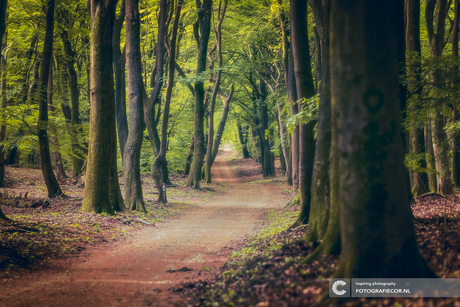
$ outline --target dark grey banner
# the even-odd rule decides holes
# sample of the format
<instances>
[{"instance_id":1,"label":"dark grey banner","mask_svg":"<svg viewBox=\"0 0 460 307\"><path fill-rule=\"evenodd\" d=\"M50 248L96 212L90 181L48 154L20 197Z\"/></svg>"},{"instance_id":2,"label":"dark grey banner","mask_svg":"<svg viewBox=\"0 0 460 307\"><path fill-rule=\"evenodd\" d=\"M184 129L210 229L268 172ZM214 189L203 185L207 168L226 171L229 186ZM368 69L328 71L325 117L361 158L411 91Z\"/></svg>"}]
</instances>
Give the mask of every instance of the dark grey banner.
<instances>
[{"instance_id":1,"label":"dark grey banner","mask_svg":"<svg viewBox=\"0 0 460 307\"><path fill-rule=\"evenodd\" d=\"M453 278L435 279L387 279L356 278L350 279L344 278L342 279L330 279L329 291L330 297L460 297L460 279Z\"/></svg>"}]
</instances>

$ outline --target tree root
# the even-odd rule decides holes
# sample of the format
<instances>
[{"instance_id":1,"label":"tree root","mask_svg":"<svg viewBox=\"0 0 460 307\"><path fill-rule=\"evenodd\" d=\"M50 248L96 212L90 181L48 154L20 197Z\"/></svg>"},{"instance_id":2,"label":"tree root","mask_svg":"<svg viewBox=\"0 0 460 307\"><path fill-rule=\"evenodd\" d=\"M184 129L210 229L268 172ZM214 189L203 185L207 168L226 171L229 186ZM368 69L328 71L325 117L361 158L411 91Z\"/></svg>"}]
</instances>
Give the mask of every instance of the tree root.
<instances>
[{"instance_id":1,"label":"tree root","mask_svg":"<svg viewBox=\"0 0 460 307\"><path fill-rule=\"evenodd\" d=\"M421 195L417 197L414 197L418 199L419 198L430 196L438 196L444 198L447 196L434 192L428 192L430 193L426 193Z\"/></svg>"}]
</instances>

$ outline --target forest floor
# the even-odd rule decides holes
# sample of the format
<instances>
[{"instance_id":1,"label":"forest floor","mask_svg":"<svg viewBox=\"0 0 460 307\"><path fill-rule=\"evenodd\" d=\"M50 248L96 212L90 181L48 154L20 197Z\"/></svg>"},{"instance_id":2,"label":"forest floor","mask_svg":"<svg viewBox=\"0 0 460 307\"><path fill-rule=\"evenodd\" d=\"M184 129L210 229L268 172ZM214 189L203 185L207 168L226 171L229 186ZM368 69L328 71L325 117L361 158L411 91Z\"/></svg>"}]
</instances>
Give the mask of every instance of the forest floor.
<instances>
[{"instance_id":1,"label":"forest floor","mask_svg":"<svg viewBox=\"0 0 460 307\"><path fill-rule=\"evenodd\" d=\"M61 183L67 198L53 201L46 201L46 190L39 171L19 168L8 168L7 188L0 189L3 212L14 221L0 224L0 306L170 306L182 303L183 299L167 290L181 282L211 279L233 252L241 248L245 239L261 228L261 219L268 209L282 209L289 199L291 191L280 177L263 181L258 165L251 160L235 159L235 151L220 152L213 166L213 184L205 185L198 191L182 186L185 178L179 176L171 180L177 185L168 189L169 206L157 204L152 181L147 175L142 178L148 214L136 212L106 216L80 212L84 178L66 180Z\"/></svg>"},{"instance_id":2,"label":"forest floor","mask_svg":"<svg viewBox=\"0 0 460 307\"><path fill-rule=\"evenodd\" d=\"M178 306L182 307L221 306L287 307L312 305L326 286L337 265L338 257L326 256L310 264L304 261L316 245L304 241L305 226L293 229L289 228L298 215L298 207L286 206L292 191L281 176L262 180L260 165L249 159L241 159L232 152L221 152L213 167L214 184L203 184L200 191L182 186L186 177L178 176L171 179L176 186L168 188L169 206L163 206L155 202L153 181L147 176L142 177L144 193L149 214L134 212L109 216L80 213L84 179L72 179L61 182L68 198L46 202L46 191L39 171L16 168L8 168L8 187L0 190L3 211L15 222L0 224L0 306ZM460 197L456 195L445 197L437 195L426 195L413 200L411 205L419 250L435 273L442 278L460 278ZM341 301L336 304L348 306L460 306L460 298L375 298Z\"/></svg>"}]
</instances>

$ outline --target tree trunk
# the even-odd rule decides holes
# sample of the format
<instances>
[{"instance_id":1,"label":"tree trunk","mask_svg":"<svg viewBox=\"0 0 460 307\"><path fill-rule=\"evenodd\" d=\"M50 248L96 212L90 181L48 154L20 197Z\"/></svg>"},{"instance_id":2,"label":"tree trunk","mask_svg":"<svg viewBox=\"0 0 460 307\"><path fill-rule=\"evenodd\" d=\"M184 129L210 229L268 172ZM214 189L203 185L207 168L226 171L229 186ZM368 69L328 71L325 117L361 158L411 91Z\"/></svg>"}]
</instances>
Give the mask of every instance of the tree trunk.
<instances>
[{"instance_id":1,"label":"tree trunk","mask_svg":"<svg viewBox=\"0 0 460 307\"><path fill-rule=\"evenodd\" d=\"M250 158L250 155L247 147L248 133L247 128L244 132L242 129L241 124L237 123L238 134L241 146L242 146L243 158L245 159Z\"/></svg>"},{"instance_id":2,"label":"tree trunk","mask_svg":"<svg viewBox=\"0 0 460 307\"><path fill-rule=\"evenodd\" d=\"M296 126L292 132L291 141L291 154L292 176L293 193L295 196L298 192L299 184L299 126ZM288 93L290 105L290 112L292 117L298 113L297 94L296 83L294 69L293 57L291 48L289 56L289 62L288 85Z\"/></svg>"},{"instance_id":3,"label":"tree trunk","mask_svg":"<svg viewBox=\"0 0 460 307\"><path fill-rule=\"evenodd\" d=\"M6 43L3 43L3 37L6 31L6 18L7 0L0 0L0 43L2 56L0 57L1 61L1 67L0 65L2 82L1 87L1 95L2 93L1 102L1 108L4 109L8 106L8 101L6 98L6 82L7 74L6 70L7 66L7 56L4 52L5 46L6 48ZM5 159L4 146L0 144L0 188L2 188L6 185L4 183L5 169ZM5 139L6 131L6 125L2 123L0 125L0 143ZM0 219L7 219L2 212L0 206Z\"/></svg>"},{"instance_id":4,"label":"tree trunk","mask_svg":"<svg viewBox=\"0 0 460 307\"><path fill-rule=\"evenodd\" d=\"M221 69L223 64L222 59L222 23L224 19L227 8L227 4L228 0L225 0L222 7L222 0L219 0L219 8L217 12L217 27L215 27L214 32L216 39L216 46L218 69L216 79L214 83L214 87L211 98L209 110L209 118L208 141L206 149L205 177L206 183L211 183L211 167L217 154L225 125L229 109L230 100L232 99L233 91L233 83L231 87L229 98L224 96L220 87L220 82L222 75L222 71ZM219 92L223 102L224 102L224 106L218 129L222 129L221 132L217 131L216 140L213 139L214 135L214 110L216 103L217 96Z\"/></svg>"},{"instance_id":5,"label":"tree trunk","mask_svg":"<svg viewBox=\"0 0 460 307\"><path fill-rule=\"evenodd\" d=\"M332 0L331 12L331 67L332 122L333 148L337 161L333 163L332 172L338 186L334 188L332 201L337 203L340 207L342 249L339 265L334 277L377 278L413 278L436 277L420 254L417 248L412 220L412 215L405 187L403 148L401 134L399 97L398 85L397 30L394 13L399 9L398 1L394 0L377 2L359 1Z\"/></svg>"},{"instance_id":6,"label":"tree trunk","mask_svg":"<svg viewBox=\"0 0 460 307\"><path fill-rule=\"evenodd\" d=\"M67 178L67 176L64 169L61 155L59 151L59 142L56 136L56 127L53 119L49 123L50 132L52 133L51 140L55 148L53 152L55 163L55 170L57 179L63 179ZM52 115L54 111L53 100L53 64L50 60L50 66L49 71L50 69L48 80L48 96L47 94L48 112Z\"/></svg>"},{"instance_id":7,"label":"tree trunk","mask_svg":"<svg viewBox=\"0 0 460 307\"><path fill-rule=\"evenodd\" d=\"M315 92L310 62L308 38L307 11L307 2L300 0L291 0L291 24L292 46L293 57L297 94L298 99L308 99L314 96ZM304 224L308 222L311 198L311 185L313 169L315 149L314 128L317 121L311 121L305 124L299 123L299 182L300 210L298 219L295 224Z\"/></svg>"},{"instance_id":8,"label":"tree trunk","mask_svg":"<svg viewBox=\"0 0 460 307\"><path fill-rule=\"evenodd\" d=\"M445 195L453 193L448 154L449 148L446 133L444 129L444 119L441 113L442 101L437 99L434 103L434 108L432 112L432 125L431 130L434 153L436 164L436 169L439 175L437 177L437 191ZM433 58L442 56L442 52L444 45L445 23L447 12L447 0L427 0L426 4L425 17L430 54ZM435 88L441 89L443 84L442 73L438 68L433 71L432 77ZM436 6L436 30L434 27L434 18L433 20Z\"/></svg>"},{"instance_id":9,"label":"tree trunk","mask_svg":"<svg viewBox=\"0 0 460 307\"><path fill-rule=\"evenodd\" d=\"M129 127L127 139L124 151L123 166L123 174L125 194L125 204L131 210L146 211L143 199L140 175L140 155L143 137L143 96L144 92L142 76L141 56L140 47L140 31L139 0L126 0L126 60L128 84Z\"/></svg>"},{"instance_id":10,"label":"tree trunk","mask_svg":"<svg viewBox=\"0 0 460 307\"><path fill-rule=\"evenodd\" d=\"M168 0L161 0L158 20L158 29L156 51L155 66L152 72L150 86L153 89L149 99L144 86L144 117L152 149L155 155L158 155L161 145L161 141L158 133L157 126L160 117L155 115L155 106L158 104L160 108L160 94L164 81L163 75L165 58L166 53L165 42L168 24L167 25L168 13L167 15L168 7ZM162 163L163 181L167 184L171 184L168 173L167 163Z\"/></svg>"},{"instance_id":11,"label":"tree trunk","mask_svg":"<svg viewBox=\"0 0 460 307\"><path fill-rule=\"evenodd\" d=\"M329 33L330 23L330 0L323 1L317 0L311 2L316 22L321 48L321 67L320 98L318 116L318 120L315 157L312 179L311 196L311 204L308 230L306 234L306 239L311 242L322 240L326 233L329 219L330 199L330 158L331 136L331 104L330 81L330 37ZM336 231L340 231L337 226Z\"/></svg>"},{"instance_id":12,"label":"tree trunk","mask_svg":"<svg viewBox=\"0 0 460 307\"><path fill-rule=\"evenodd\" d=\"M39 127L38 134L40 153L41 167L48 193L48 198L54 198L63 194L54 174L52 167L49 146L49 142L47 133L48 123L47 87L50 70L50 63L52 55L54 22L54 16L55 0L48 0L47 4L46 21L46 27L45 38L42 56L41 70L40 74L39 107L38 123Z\"/></svg>"},{"instance_id":13,"label":"tree trunk","mask_svg":"<svg viewBox=\"0 0 460 307\"><path fill-rule=\"evenodd\" d=\"M26 58L25 67L22 79L21 99L22 103L26 103L28 96L28 88L29 74L29 70L28 68L33 55L37 45L38 39L38 35L34 35L31 40L31 42L29 48L26 53Z\"/></svg>"},{"instance_id":14,"label":"tree trunk","mask_svg":"<svg viewBox=\"0 0 460 307\"><path fill-rule=\"evenodd\" d=\"M265 134L268 129L268 110L266 102L264 100L260 102L260 119L259 132L259 136L261 147L261 162L262 166L263 178L267 178L272 175L271 168L270 163L271 165L271 154L269 140L269 136ZM264 82L260 82L262 88Z\"/></svg>"},{"instance_id":15,"label":"tree trunk","mask_svg":"<svg viewBox=\"0 0 460 307\"><path fill-rule=\"evenodd\" d=\"M84 151L80 144L81 142L79 135L82 132L80 124L80 117L79 104L80 92L78 88L78 76L75 67L75 52L73 51L69 37L68 31L62 28L61 36L63 43L65 54L65 60L64 60L68 76L68 80L71 102L71 112L70 131L72 151L72 177L79 176L82 172L82 168L84 163Z\"/></svg>"},{"instance_id":16,"label":"tree trunk","mask_svg":"<svg viewBox=\"0 0 460 307\"><path fill-rule=\"evenodd\" d=\"M405 0L405 11L406 15L405 19L406 23L406 49L409 56L408 75L412 77L413 83L408 85L409 92L419 94L420 90L419 85L421 73L421 63L419 58L421 53L420 32L420 0ZM423 154L425 151L424 130L415 122L411 125L410 136L410 145L412 153L418 155ZM412 188L411 190L414 197L419 196L429 191L428 177L426 172L421 173L413 172L411 177L412 179ZM410 109L416 114L421 108L418 101L414 101ZM418 161L419 166L422 168L426 168L426 159L423 158Z\"/></svg>"},{"instance_id":17,"label":"tree trunk","mask_svg":"<svg viewBox=\"0 0 460 307\"><path fill-rule=\"evenodd\" d=\"M286 88L289 93L290 88L289 83L289 47L287 25L287 20L286 15L283 8L283 4L282 0L277 0L279 7L278 15L279 19L281 34L282 34L283 64L284 71L285 83ZM292 158L291 149L290 145L286 142L285 136L286 132L284 128L284 122L281 110L284 108L279 102L278 107L278 114L279 126L280 138L281 146L286 163L286 169L287 185L293 185L292 170ZM292 100L289 99L289 103L292 104ZM290 99L292 95L288 95Z\"/></svg>"},{"instance_id":18,"label":"tree trunk","mask_svg":"<svg viewBox=\"0 0 460 307\"><path fill-rule=\"evenodd\" d=\"M125 78L126 56L126 47L121 53L120 46L121 31L125 17L125 0L123 0L121 4L119 15L114 24L113 41L112 40L113 48L114 74L115 76L115 93L116 115L116 119L119 145L122 159L124 159L124 151L126 144L128 133L128 125L126 109L126 82Z\"/></svg>"},{"instance_id":19,"label":"tree trunk","mask_svg":"<svg viewBox=\"0 0 460 307\"><path fill-rule=\"evenodd\" d=\"M184 169L184 175L188 176L189 174L192 160L194 148L194 138L192 135L192 139L188 154L187 153L186 161Z\"/></svg>"},{"instance_id":20,"label":"tree trunk","mask_svg":"<svg viewBox=\"0 0 460 307\"><path fill-rule=\"evenodd\" d=\"M452 177L454 181L455 186L459 187L460 183L460 174L459 170L460 164L459 165L460 160L459 145L459 133L452 133L452 150L453 154L452 159ZM459 0L454 0L454 21L452 35L452 53L454 61L458 61L458 57L459 31L460 5ZM453 73L453 82L452 86L455 91L458 88L459 82L459 69L458 65L454 65L452 69ZM452 117L453 121L459 121L459 116L457 107L453 105L453 112Z\"/></svg>"},{"instance_id":21,"label":"tree trunk","mask_svg":"<svg viewBox=\"0 0 460 307\"><path fill-rule=\"evenodd\" d=\"M210 164L209 168L211 167L218 153L219 148L225 127L230 107L230 103L232 99L234 91L234 86L235 85L231 84L230 89L230 93L227 98L221 89L219 89L219 95L223 103L223 107L221 116L213 143L213 147L210 158ZM211 181L207 181L208 184ZM210 180L210 175L209 178Z\"/></svg>"},{"instance_id":22,"label":"tree trunk","mask_svg":"<svg viewBox=\"0 0 460 307\"><path fill-rule=\"evenodd\" d=\"M162 190L163 182L158 179L162 179L161 172L161 165L166 163L166 156L168 129L168 122L170 115L170 107L173 85L174 87L174 79L175 71L177 31L181 12L182 2L183 1L179 0L176 8L170 43L170 50L168 83L165 100L161 133L161 145L160 150L151 167L152 172L152 176L155 181L159 195L158 202L167 203L166 194ZM170 10L174 10L172 6Z\"/></svg>"},{"instance_id":23,"label":"tree trunk","mask_svg":"<svg viewBox=\"0 0 460 307\"><path fill-rule=\"evenodd\" d=\"M82 210L88 212L106 213L113 214L114 211L110 191L110 173L112 169L114 144L115 126L115 110L112 43L112 38L115 15L116 0L89 0L89 11L91 18L91 65L90 80L91 90L89 141L84 196Z\"/></svg>"},{"instance_id":24,"label":"tree trunk","mask_svg":"<svg viewBox=\"0 0 460 307\"><path fill-rule=\"evenodd\" d=\"M437 192L437 177L434 171L436 171L436 166L435 162L433 144L432 142L431 123L429 123L425 125L425 146L427 154L427 158L426 160L427 166L431 171L428 175L428 179L430 191L435 192Z\"/></svg>"},{"instance_id":25,"label":"tree trunk","mask_svg":"<svg viewBox=\"0 0 460 307\"><path fill-rule=\"evenodd\" d=\"M255 162L258 162L262 164L262 152L259 131L258 125L258 121L257 119L257 124L254 125L256 126L251 127L252 139L252 141L254 145L254 149L256 152Z\"/></svg>"},{"instance_id":26,"label":"tree trunk","mask_svg":"<svg viewBox=\"0 0 460 307\"><path fill-rule=\"evenodd\" d=\"M112 145L114 149L112 151L111 164L109 184L110 192L109 196L112 207L115 212L129 212L128 208L125 206L124 202L119 183L118 175L117 162L117 150L116 152L117 144L117 138L116 133L112 133ZM115 131L115 124L117 123L113 122L113 128Z\"/></svg>"},{"instance_id":27,"label":"tree trunk","mask_svg":"<svg viewBox=\"0 0 460 307\"><path fill-rule=\"evenodd\" d=\"M204 83L198 80L195 84L195 110L194 149L193 160L187 183L187 186L193 187L197 190L200 186L199 183L201 176L201 172L204 156L204 106L205 96ZM198 18L200 33L198 43L198 55L196 75L199 76L202 72L206 70L206 66L207 52L210 33L212 0L203 0L201 7L198 7L199 3L197 0Z\"/></svg>"}]
</instances>

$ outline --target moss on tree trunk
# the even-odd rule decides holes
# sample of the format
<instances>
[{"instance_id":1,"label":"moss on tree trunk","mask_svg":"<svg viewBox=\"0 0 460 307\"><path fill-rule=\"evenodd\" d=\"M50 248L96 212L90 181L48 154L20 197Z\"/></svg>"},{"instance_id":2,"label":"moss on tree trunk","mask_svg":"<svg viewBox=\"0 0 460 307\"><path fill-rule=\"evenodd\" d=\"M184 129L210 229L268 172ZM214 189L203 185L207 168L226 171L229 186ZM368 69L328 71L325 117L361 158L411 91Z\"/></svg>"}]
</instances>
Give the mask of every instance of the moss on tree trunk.
<instances>
[{"instance_id":1,"label":"moss on tree trunk","mask_svg":"<svg viewBox=\"0 0 460 307\"><path fill-rule=\"evenodd\" d=\"M332 168L332 203L340 208L341 256L335 277L401 278L434 277L434 273L430 270L420 254L416 244L411 211L407 195L403 149L401 134L399 93L398 89L397 30L394 11L402 10L402 4L395 0L381 2L333 0L331 18L331 56L332 136L334 161Z\"/></svg>"}]
</instances>

